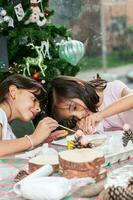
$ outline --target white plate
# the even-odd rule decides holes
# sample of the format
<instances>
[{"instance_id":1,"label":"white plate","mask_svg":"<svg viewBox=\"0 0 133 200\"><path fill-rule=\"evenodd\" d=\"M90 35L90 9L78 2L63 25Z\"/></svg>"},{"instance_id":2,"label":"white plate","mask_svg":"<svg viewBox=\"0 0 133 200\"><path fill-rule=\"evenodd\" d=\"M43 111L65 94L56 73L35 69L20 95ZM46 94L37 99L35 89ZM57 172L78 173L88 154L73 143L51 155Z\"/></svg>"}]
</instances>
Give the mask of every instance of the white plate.
<instances>
[{"instance_id":1,"label":"white plate","mask_svg":"<svg viewBox=\"0 0 133 200\"><path fill-rule=\"evenodd\" d=\"M105 132L98 134L91 135L87 135L87 140L90 141L97 139L106 139L112 136L113 135L117 136L121 136L123 133L123 131L105 131ZM74 135L68 135L70 136L66 136L65 138L53 141L52 144L60 145L67 146L67 140L74 140Z\"/></svg>"},{"instance_id":2,"label":"white plate","mask_svg":"<svg viewBox=\"0 0 133 200\"><path fill-rule=\"evenodd\" d=\"M60 145L67 146L67 141L70 140L74 140L74 135L68 135L70 136L66 136L65 138L53 141L52 144ZM90 135L86 135L88 142L93 141L91 140L96 140L107 139L108 135L107 137L107 134L103 133L104 134L98 134ZM110 134L109 135L110 137Z\"/></svg>"}]
</instances>

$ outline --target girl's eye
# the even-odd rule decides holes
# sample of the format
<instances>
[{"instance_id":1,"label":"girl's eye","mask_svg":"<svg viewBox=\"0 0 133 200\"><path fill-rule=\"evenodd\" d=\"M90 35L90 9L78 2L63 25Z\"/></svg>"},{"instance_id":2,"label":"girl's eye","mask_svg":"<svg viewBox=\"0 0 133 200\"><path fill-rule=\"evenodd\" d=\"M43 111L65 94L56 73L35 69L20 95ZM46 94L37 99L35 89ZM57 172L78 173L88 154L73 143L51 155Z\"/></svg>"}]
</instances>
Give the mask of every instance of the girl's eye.
<instances>
[{"instance_id":1,"label":"girl's eye","mask_svg":"<svg viewBox=\"0 0 133 200\"><path fill-rule=\"evenodd\" d=\"M77 106L75 104L71 104L69 108L70 111L76 111L77 110Z\"/></svg>"},{"instance_id":2,"label":"girl's eye","mask_svg":"<svg viewBox=\"0 0 133 200\"><path fill-rule=\"evenodd\" d=\"M77 111L77 106L75 104L73 107L74 112L76 109Z\"/></svg>"}]
</instances>

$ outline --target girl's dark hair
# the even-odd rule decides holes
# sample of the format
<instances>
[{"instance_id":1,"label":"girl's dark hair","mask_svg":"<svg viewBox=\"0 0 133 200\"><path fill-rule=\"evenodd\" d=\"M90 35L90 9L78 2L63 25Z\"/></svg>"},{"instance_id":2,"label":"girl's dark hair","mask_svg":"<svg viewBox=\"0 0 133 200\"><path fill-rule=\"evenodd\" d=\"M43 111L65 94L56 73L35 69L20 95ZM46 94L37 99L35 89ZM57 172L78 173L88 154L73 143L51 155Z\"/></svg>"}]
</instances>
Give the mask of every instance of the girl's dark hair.
<instances>
[{"instance_id":1,"label":"girl's dark hair","mask_svg":"<svg viewBox=\"0 0 133 200\"><path fill-rule=\"evenodd\" d=\"M49 89L48 96L48 105L47 110L48 114L58 120L59 119L58 110L56 103L58 103L64 99L64 100L67 99L77 98L81 100L82 100L89 110L93 112L97 112L97 106L96 106L99 101L99 97L96 92L96 90L99 90L100 91L105 89L106 85L107 82L103 79L100 78L98 74L97 77L97 78L91 81L87 82L74 77L64 76L60 76L56 78L54 78L51 82L51 88Z\"/></svg>"},{"instance_id":2,"label":"girl's dark hair","mask_svg":"<svg viewBox=\"0 0 133 200\"><path fill-rule=\"evenodd\" d=\"M40 103L41 108L43 109L45 106L47 102L47 93L41 84L33 79L28 77L23 76L18 74L13 74L15 75L12 75L8 77L0 83L0 91L1 95L0 96L0 103L1 103L6 100L7 96L7 94L9 91L9 87L12 85L14 85L19 89L33 90L33 93Z\"/></svg>"}]
</instances>

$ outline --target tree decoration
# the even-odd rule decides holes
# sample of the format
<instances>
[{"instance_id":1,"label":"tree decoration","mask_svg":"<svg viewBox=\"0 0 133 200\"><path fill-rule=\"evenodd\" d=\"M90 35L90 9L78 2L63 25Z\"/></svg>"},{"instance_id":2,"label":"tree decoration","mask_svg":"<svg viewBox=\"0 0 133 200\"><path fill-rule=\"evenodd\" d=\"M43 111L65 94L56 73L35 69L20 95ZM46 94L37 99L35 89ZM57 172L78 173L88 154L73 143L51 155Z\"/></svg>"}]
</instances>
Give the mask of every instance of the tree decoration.
<instances>
[{"instance_id":1,"label":"tree decoration","mask_svg":"<svg viewBox=\"0 0 133 200\"><path fill-rule=\"evenodd\" d=\"M63 39L59 45L59 57L64 60L73 65L77 65L79 61L83 56L85 52L85 48L83 43L79 41L75 40L71 40L69 37L68 41L64 41Z\"/></svg>"},{"instance_id":2,"label":"tree decoration","mask_svg":"<svg viewBox=\"0 0 133 200\"><path fill-rule=\"evenodd\" d=\"M42 13L39 7L39 3L43 1L41 0L31 0L30 3L30 7L32 10L32 14L31 14L29 19L25 22L25 24L34 23L35 23L39 26L41 26L45 25L45 24L47 20L45 17L44 13ZM41 19L42 17L42 21Z\"/></svg>"},{"instance_id":3,"label":"tree decoration","mask_svg":"<svg viewBox=\"0 0 133 200\"><path fill-rule=\"evenodd\" d=\"M35 66L39 67L39 68L41 72L43 77L45 77L45 73L44 73L47 68L46 64L45 66L44 63L44 59L42 51L43 51L42 47L40 46L36 46L32 43L30 43L26 46L31 46L31 48L35 50L37 54L37 57L33 58L35 57L28 57L24 58L25 62L25 66L23 70L23 74L26 75L26 70L29 76L31 76L30 68L31 66Z\"/></svg>"},{"instance_id":4,"label":"tree decoration","mask_svg":"<svg viewBox=\"0 0 133 200\"><path fill-rule=\"evenodd\" d=\"M14 7L14 8L18 21L21 21L23 18L25 14L24 15L24 11L21 3L20 3L15 6Z\"/></svg>"},{"instance_id":5,"label":"tree decoration","mask_svg":"<svg viewBox=\"0 0 133 200\"><path fill-rule=\"evenodd\" d=\"M7 36L6 37L8 41L7 52L7 56L4 55L10 63L5 66L7 71L0 71L0 80L2 80L11 74L17 73L24 74L28 76L33 78L33 74L37 80L38 77L38 81L42 83L44 82L44 74L45 76L45 88L47 88L50 80L59 75L75 76L81 68L77 64L74 68L73 65L69 63L65 60L59 57L59 49L56 45L60 38L65 40L69 37L72 37L72 33L63 25L57 25L50 22L46 23L50 17L54 14L54 11L49 9L49 0L12 0L8 1L4 0L0 0L0 11L3 10L0 19L0 38ZM10 28L8 25L8 18L6 17L4 22L3 20L4 16L12 16L14 24L14 28ZM0 40L0 58L3 63L6 64L2 57L4 51L3 44ZM35 71L39 73L39 77L35 74ZM36 19L32 20L32 19L36 14ZM29 45L29 43L33 43L33 46ZM27 22L27 25L24 23Z\"/></svg>"},{"instance_id":6,"label":"tree decoration","mask_svg":"<svg viewBox=\"0 0 133 200\"><path fill-rule=\"evenodd\" d=\"M42 82L40 83L45 84L46 83L44 79L40 81Z\"/></svg>"},{"instance_id":7,"label":"tree decoration","mask_svg":"<svg viewBox=\"0 0 133 200\"><path fill-rule=\"evenodd\" d=\"M49 51L49 42L47 38L47 41L42 41L41 44L42 52L45 59L47 56L50 61L51 57ZM45 50L44 48L45 46Z\"/></svg>"},{"instance_id":8,"label":"tree decoration","mask_svg":"<svg viewBox=\"0 0 133 200\"><path fill-rule=\"evenodd\" d=\"M8 27L14 27L14 22L12 17L7 15L7 11L2 8L0 8L0 24L3 24L4 27L4 23L6 23ZM0 28L3 29L3 27Z\"/></svg>"},{"instance_id":9,"label":"tree decoration","mask_svg":"<svg viewBox=\"0 0 133 200\"><path fill-rule=\"evenodd\" d=\"M12 74L17 74L15 73L22 74L23 73L23 69L22 65L15 62L13 62L13 63L9 68L9 73Z\"/></svg>"},{"instance_id":10,"label":"tree decoration","mask_svg":"<svg viewBox=\"0 0 133 200\"><path fill-rule=\"evenodd\" d=\"M38 81L39 79L39 72L35 71L33 75L33 78Z\"/></svg>"}]
</instances>

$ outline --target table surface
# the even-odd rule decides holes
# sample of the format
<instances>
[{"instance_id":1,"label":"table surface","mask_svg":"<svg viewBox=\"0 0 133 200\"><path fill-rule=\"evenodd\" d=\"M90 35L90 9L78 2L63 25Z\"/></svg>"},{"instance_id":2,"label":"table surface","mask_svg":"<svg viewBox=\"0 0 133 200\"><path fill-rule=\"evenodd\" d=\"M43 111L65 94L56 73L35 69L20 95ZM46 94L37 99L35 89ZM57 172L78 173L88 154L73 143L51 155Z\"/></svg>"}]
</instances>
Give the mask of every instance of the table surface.
<instances>
[{"instance_id":1,"label":"table surface","mask_svg":"<svg viewBox=\"0 0 133 200\"><path fill-rule=\"evenodd\" d=\"M13 189L14 181L12 180L11 179L12 174L8 174L8 176L4 177L4 179L1 178L0 181L0 200L24 200L21 196L21 198L16 196L16 195L13 191ZM21 159L16 158L12 156L13 157L9 157L1 158L0 161L0 173L1 173L3 169L5 172L10 171L10 170L12 167L18 170L20 170L27 166L27 160ZM114 165L107 167L107 171L109 172L115 169L119 168L128 164L129 164L133 165L133 158L131 158L127 160L119 163L115 163ZM79 188L78 193L75 193L71 196L65 198L65 200L84 200L93 199L98 200L98 197L92 198L86 198L78 197L79 194L80 196L80 192L81 188L80 190Z\"/></svg>"}]
</instances>

